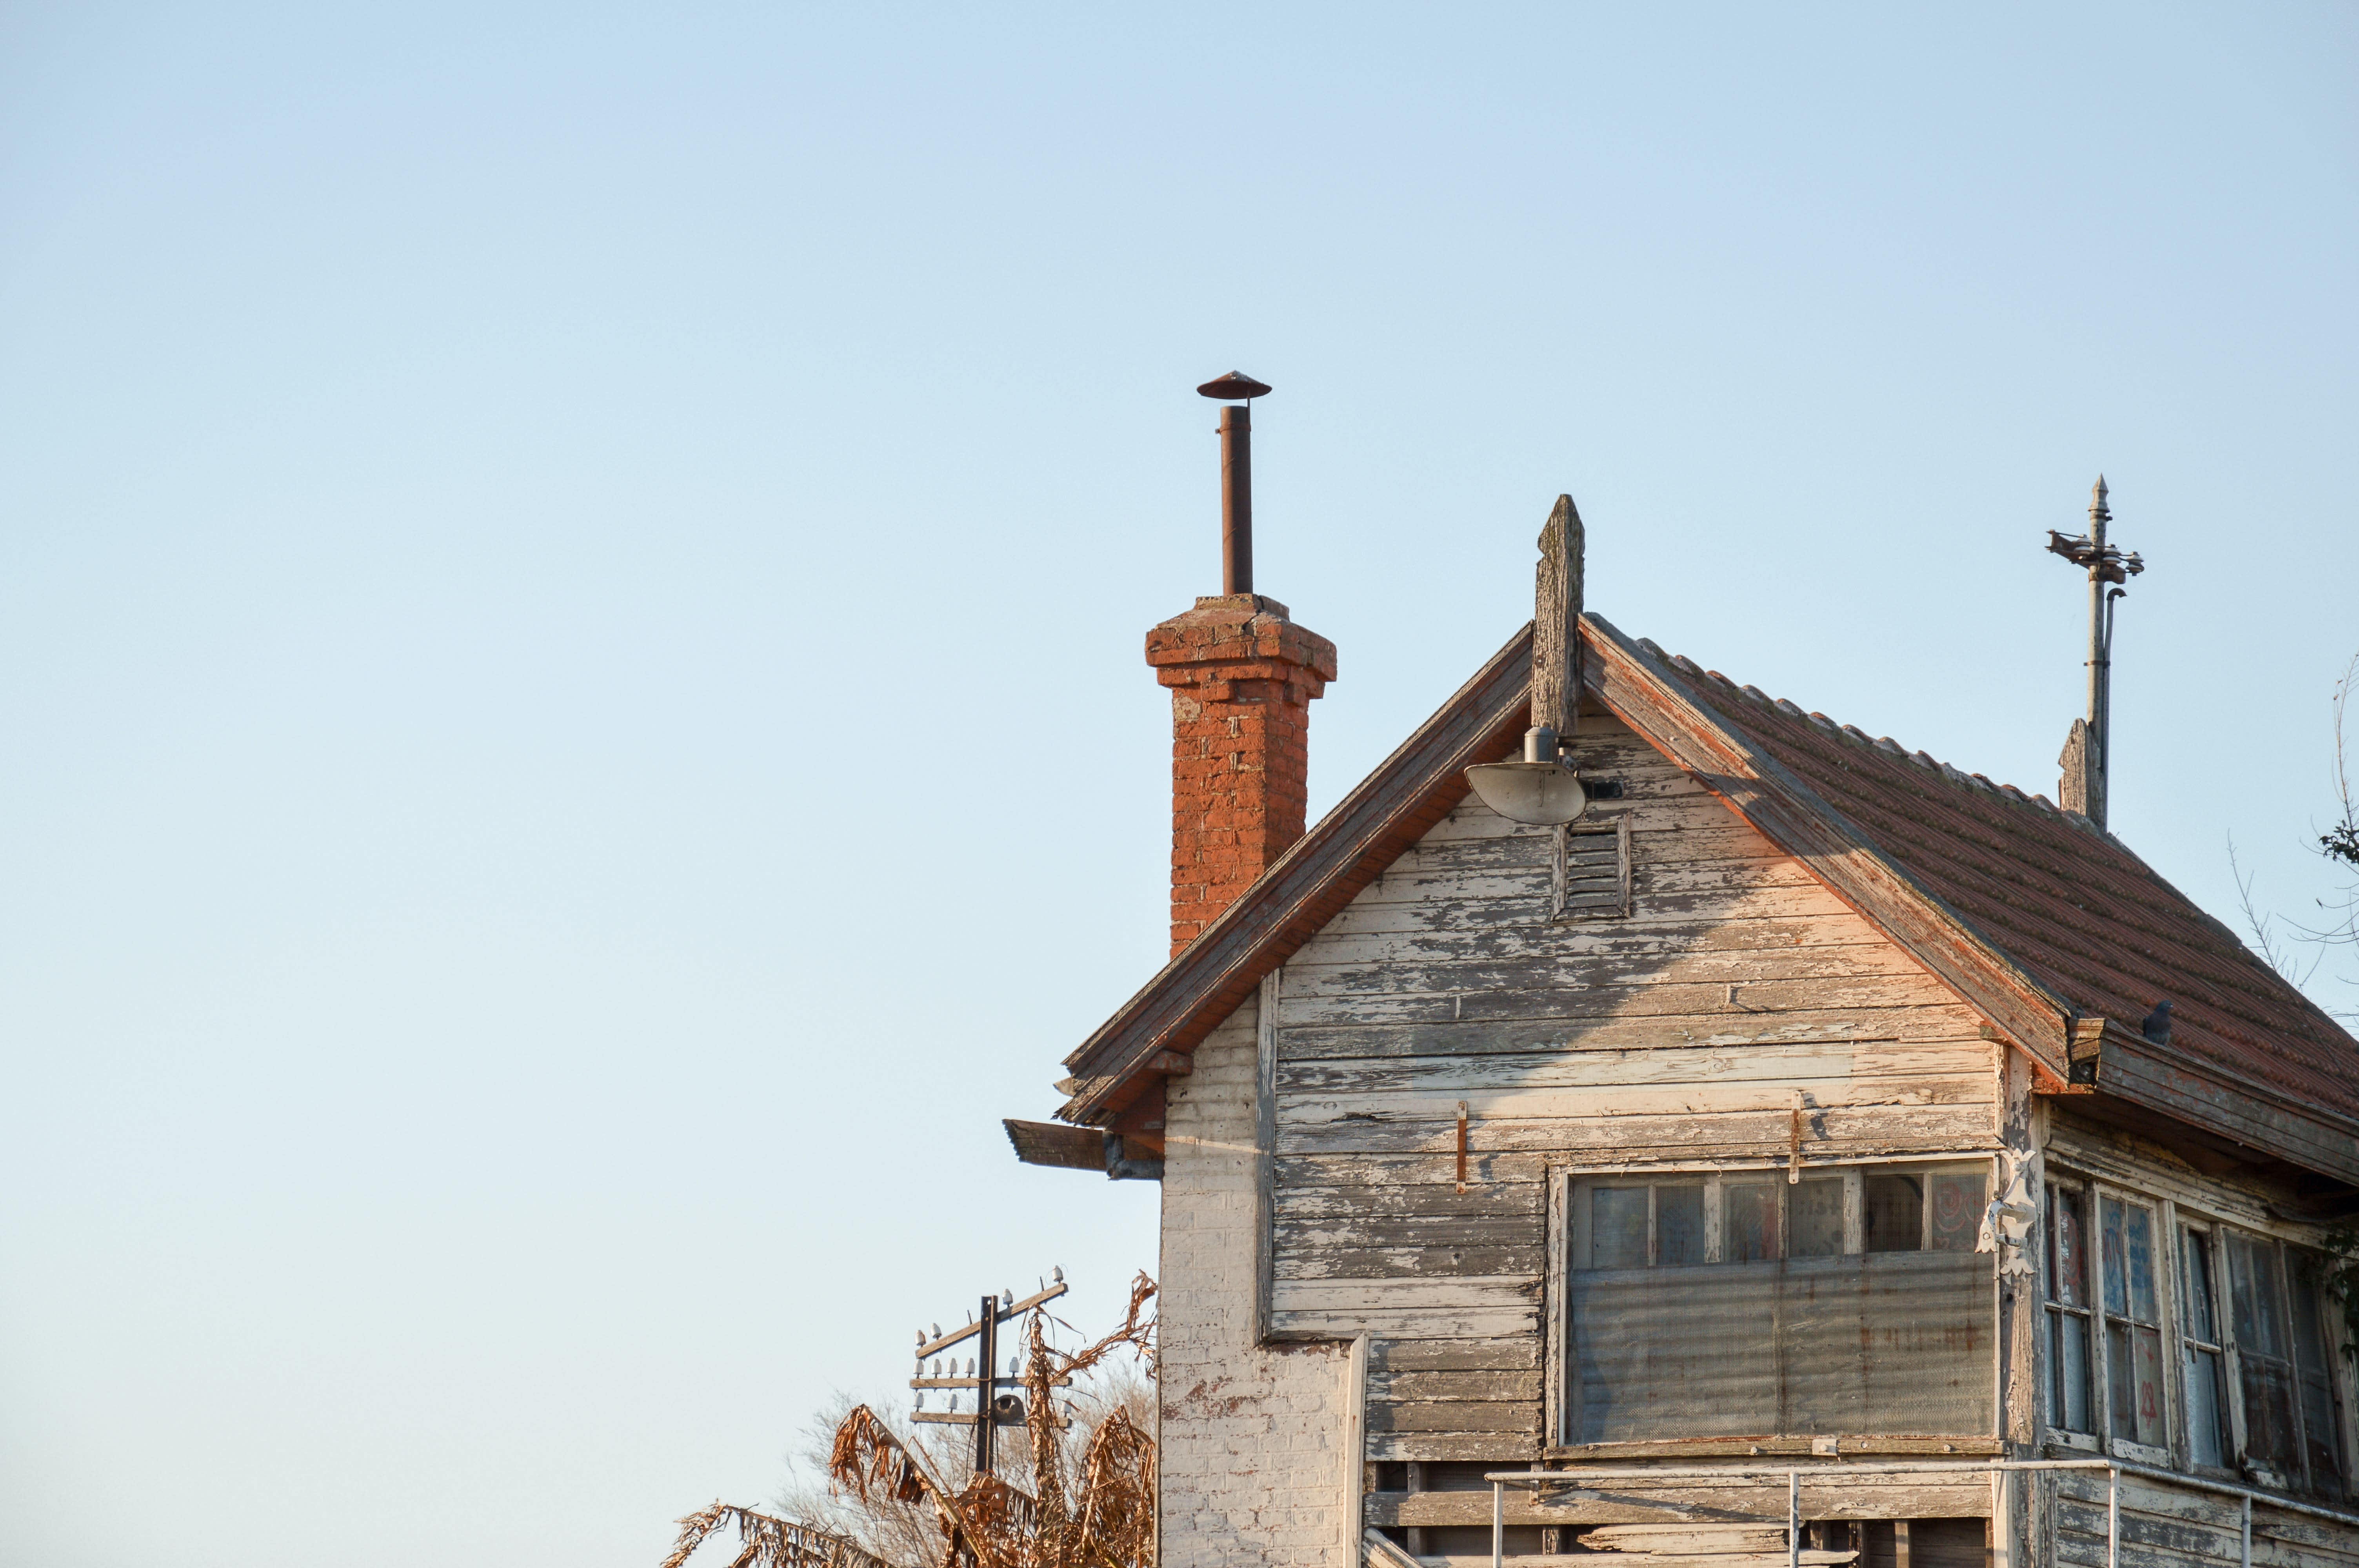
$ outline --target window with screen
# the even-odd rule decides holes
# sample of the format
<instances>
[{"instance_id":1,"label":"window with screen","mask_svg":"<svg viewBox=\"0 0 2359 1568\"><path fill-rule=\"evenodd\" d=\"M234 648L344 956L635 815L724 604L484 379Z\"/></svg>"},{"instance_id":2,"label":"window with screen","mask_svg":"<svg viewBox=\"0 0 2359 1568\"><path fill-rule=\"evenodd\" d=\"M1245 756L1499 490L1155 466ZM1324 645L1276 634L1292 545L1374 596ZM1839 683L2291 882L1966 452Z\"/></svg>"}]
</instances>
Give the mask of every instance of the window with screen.
<instances>
[{"instance_id":1,"label":"window with screen","mask_svg":"<svg viewBox=\"0 0 2359 1568\"><path fill-rule=\"evenodd\" d=\"M2045 1270L2049 1422L2057 1437L2136 1457L2248 1475L2267 1484L2339 1496L2346 1490L2343 1400L2332 1327L2321 1299L2320 1268L2313 1256L2272 1238L2203 1221L2174 1224L2167 1204L2100 1185L2053 1175L2048 1184Z\"/></svg>"},{"instance_id":2,"label":"window with screen","mask_svg":"<svg viewBox=\"0 0 2359 1568\"><path fill-rule=\"evenodd\" d=\"M1782 1172L1572 1179L1568 1185L1567 1321L1562 1441L1590 1443L1717 1436L1868 1433L1984 1436L1993 1426L1994 1259L1975 1250L1987 1195L1986 1166L1875 1166L1814 1173L1794 1183Z\"/></svg>"}]
</instances>

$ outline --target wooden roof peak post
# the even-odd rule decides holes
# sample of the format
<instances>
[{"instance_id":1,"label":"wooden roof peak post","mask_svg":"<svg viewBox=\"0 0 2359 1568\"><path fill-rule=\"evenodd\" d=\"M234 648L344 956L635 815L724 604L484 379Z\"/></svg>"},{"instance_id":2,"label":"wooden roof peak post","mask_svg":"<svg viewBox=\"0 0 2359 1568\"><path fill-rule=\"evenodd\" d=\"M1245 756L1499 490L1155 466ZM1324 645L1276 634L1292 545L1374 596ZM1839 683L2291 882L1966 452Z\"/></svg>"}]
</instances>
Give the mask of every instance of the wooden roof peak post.
<instances>
[{"instance_id":1,"label":"wooden roof peak post","mask_svg":"<svg viewBox=\"0 0 2359 1568\"><path fill-rule=\"evenodd\" d=\"M1534 641L1527 761L1553 761L1554 748L1536 753L1534 742L1547 743L1538 731L1549 730L1560 744L1569 745L1577 730L1582 683L1581 654L1578 628L1583 604L1584 529L1571 495L1560 495L1538 539L1539 557L1536 567Z\"/></svg>"},{"instance_id":2,"label":"wooden roof peak post","mask_svg":"<svg viewBox=\"0 0 2359 1568\"><path fill-rule=\"evenodd\" d=\"M1580 624L1582 611L1584 537L1582 524L1570 495L1560 495L1539 537L1528 688L1528 719L1520 760L1481 763L1466 769L1464 775L1481 802L1503 817L1529 826L1560 826L1581 816L1588 803L1571 752L1582 685Z\"/></svg>"}]
</instances>

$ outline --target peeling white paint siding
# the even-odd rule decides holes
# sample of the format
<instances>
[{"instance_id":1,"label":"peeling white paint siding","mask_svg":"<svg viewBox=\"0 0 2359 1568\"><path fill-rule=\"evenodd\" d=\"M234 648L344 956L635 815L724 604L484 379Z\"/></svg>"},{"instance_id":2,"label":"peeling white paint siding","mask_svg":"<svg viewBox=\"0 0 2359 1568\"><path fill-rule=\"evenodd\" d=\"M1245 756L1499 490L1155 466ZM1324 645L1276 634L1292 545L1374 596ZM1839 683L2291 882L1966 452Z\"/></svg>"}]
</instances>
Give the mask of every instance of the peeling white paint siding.
<instances>
[{"instance_id":1,"label":"peeling white paint siding","mask_svg":"<svg viewBox=\"0 0 2359 1568\"><path fill-rule=\"evenodd\" d=\"M1346 1504L1355 1497L1357 1475L1348 1386L1353 1362L1349 1343L1262 1346L1256 1343L1255 1105L1257 1005L1250 1000L1196 1050L1192 1075L1171 1080L1167 1111L1160 1272L1160 1568L1195 1568L1249 1563L1275 1568L1343 1568Z\"/></svg>"}]
</instances>

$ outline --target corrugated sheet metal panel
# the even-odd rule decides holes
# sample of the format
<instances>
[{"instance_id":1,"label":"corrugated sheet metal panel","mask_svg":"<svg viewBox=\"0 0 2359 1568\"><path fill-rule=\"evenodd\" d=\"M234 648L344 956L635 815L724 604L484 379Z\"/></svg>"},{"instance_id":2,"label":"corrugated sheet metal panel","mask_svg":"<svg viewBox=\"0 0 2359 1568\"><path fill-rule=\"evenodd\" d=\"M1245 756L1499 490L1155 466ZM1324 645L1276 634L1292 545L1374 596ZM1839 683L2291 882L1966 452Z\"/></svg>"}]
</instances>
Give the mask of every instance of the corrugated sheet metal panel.
<instances>
[{"instance_id":1,"label":"corrugated sheet metal panel","mask_svg":"<svg viewBox=\"0 0 2359 1568\"><path fill-rule=\"evenodd\" d=\"M1582 1271L1571 1276L1569 1292L1576 1375L1572 1442L1588 1443L1710 1436L1855 1434L1966 1436L1989 1434L1993 1421L1994 1261L1989 1255L1924 1252L1687 1267Z\"/></svg>"},{"instance_id":2,"label":"corrugated sheet metal panel","mask_svg":"<svg viewBox=\"0 0 2359 1568\"><path fill-rule=\"evenodd\" d=\"M2084 1011L2136 1024L2160 999L2175 1000L2171 1047L2350 1115L2359 1115L2359 1042L2116 840L2051 810L1943 770L1930 759L1870 743L1720 681L1657 664L1654 670L1790 772L1871 837L1879 849L2041 982Z\"/></svg>"}]
</instances>

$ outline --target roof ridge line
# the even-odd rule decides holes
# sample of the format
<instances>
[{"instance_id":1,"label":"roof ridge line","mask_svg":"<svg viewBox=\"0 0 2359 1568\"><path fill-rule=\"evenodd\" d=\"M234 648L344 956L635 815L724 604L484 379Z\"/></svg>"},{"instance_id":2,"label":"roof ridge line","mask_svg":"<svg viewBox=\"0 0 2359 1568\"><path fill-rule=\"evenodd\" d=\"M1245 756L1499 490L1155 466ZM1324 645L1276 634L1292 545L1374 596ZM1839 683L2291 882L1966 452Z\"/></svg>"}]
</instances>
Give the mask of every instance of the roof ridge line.
<instances>
[{"instance_id":1,"label":"roof ridge line","mask_svg":"<svg viewBox=\"0 0 2359 1568\"><path fill-rule=\"evenodd\" d=\"M1719 671L1703 669L1683 655L1668 653L1649 638L1636 638L1630 641L1658 661L1685 674L1701 676L1734 692L1794 718L1807 720L1848 741L1884 751L1932 771L1960 785L2094 827L2082 814L2070 812L2039 792L2026 792L2009 783L1995 783L1981 773L1970 773L1931 756L1920 749L1911 752L1889 736L1870 737L1855 726L1835 721L1821 712L1804 709L1787 697L1771 697L1754 686L1739 684Z\"/></svg>"}]
</instances>

